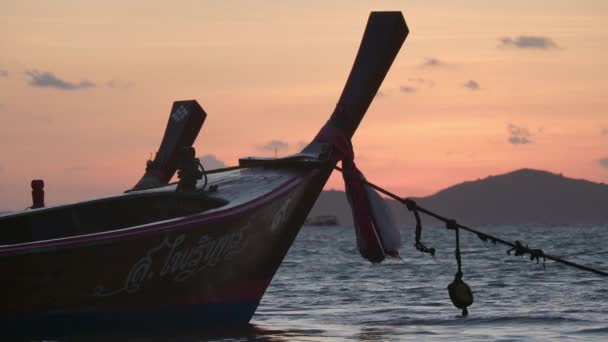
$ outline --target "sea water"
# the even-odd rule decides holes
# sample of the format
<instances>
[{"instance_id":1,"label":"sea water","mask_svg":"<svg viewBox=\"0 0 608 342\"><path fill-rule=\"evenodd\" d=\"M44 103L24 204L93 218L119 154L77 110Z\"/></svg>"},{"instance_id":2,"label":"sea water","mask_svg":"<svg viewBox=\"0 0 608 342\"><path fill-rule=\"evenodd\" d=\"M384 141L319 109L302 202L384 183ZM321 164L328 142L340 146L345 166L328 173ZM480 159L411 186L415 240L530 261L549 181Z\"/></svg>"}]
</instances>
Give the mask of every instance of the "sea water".
<instances>
[{"instance_id":1,"label":"sea water","mask_svg":"<svg viewBox=\"0 0 608 342\"><path fill-rule=\"evenodd\" d=\"M127 336L96 336L52 338L56 341L90 340L169 341L314 341L537 341L608 341L608 278L547 261L545 267L526 258L506 254L508 247L481 242L475 235L461 231L461 244L464 279L472 288L475 301L465 319L450 302L446 287L452 281L457 268L454 256L454 232L441 227L427 227L423 232L423 241L438 251L434 257L418 252L413 246L414 230L410 227L402 227L403 243L402 260L388 260L380 264L372 264L358 256L352 227L309 227L303 227L266 293L250 325L241 329L223 329L188 332L174 331L159 335L147 332L131 333ZM522 240L532 248L543 248L546 253L608 271L608 226L497 226L475 227L509 241Z\"/></svg>"},{"instance_id":2,"label":"sea water","mask_svg":"<svg viewBox=\"0 0 608 342\"><path fill-rule=\"evenodd\" d=\"M472 288L475 300L466 319L450 302L446 287L452 281L457 268L454 253L454 232L441 227L424 228L423 241L437 250L435 257L419 252L413 247L414 233L412 229L403 229L402 259L375 265L365 261L357 254L352 227L304 227L291 249L263 299L251 323L261 331L256 337L290 341L384 341L425 340L452 341L589 340L608 341L608 278L547 261L544 267L526 258L507 255L505 246L484 243L474 235L460 231L464 279ZM522 240L532 248L542 248L547 253L603 270L608 272L608 226L484 226L481 230L509 241Z\"/></svg>"}]
</instances>

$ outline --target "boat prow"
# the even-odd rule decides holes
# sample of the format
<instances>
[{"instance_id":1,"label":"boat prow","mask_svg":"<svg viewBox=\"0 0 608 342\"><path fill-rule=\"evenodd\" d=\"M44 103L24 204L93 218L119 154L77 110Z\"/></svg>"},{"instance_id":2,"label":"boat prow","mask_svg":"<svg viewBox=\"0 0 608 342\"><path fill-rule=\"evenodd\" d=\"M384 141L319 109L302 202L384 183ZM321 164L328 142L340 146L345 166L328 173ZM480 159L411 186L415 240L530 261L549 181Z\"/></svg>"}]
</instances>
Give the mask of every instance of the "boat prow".
<instances>
[{"instance_id":1,"label":"boat prow","mask_svg":"<svg viewBox=\"0 0 608 342\"><path fill-rule=\"evenodd\" d=\"M242 158L239 167L205 173L205 179L180 188L180 184L166 184L181 163L175 155L180 147L191 145L192 133L199 130L205 115L189 116L191 112L205 113L194 100L174 104L168 126L178 117L193 121L181 128L185 138L175 139L166 134L163 143L167 146L132 190L116 196L73 204L32 210L0 217L0 270L12 280L0 283L3 304L0 310L0 331L71 331L75 329L151 327L155 325L170 326L208 326L222 324L245 324L251 319L263 295L336 164L333 146L316 139L299 154L280 159ZM376 12L371 14L358 55L336 110L326 125L349 138L353 135L382 82L408 32L401 12ZM180 176L183 182L190 173L181 168Z\"/></svg>"}]
</instances>

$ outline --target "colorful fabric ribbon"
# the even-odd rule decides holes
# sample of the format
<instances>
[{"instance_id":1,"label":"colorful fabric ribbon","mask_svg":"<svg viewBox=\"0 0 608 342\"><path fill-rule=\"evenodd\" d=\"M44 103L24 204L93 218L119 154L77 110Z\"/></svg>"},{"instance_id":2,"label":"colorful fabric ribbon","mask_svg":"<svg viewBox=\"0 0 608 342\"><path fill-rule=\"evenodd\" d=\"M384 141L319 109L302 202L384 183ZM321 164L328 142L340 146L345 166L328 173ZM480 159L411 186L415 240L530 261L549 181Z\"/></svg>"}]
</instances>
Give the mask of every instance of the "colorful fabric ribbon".
<instances>
[{"instance_id":1,"label":"colorful fabric ribbon","mask_svg":"<svg viewBox=\"0 0 608 342\"><path fill-rule=\"evenodd\" d=\"M354 152L351 141L338 129L327 125L315 136L315 141L333 145L332 160L342 162L343 176L347 198L352 210L356 235L357 246L360 253L364 258L374 263L382 262L386 256L398 257L401 244L400 234L390 211L385 202L375 190L368 187L361 181L366 179L354 163Z\"/></svg>"}]
</instances>

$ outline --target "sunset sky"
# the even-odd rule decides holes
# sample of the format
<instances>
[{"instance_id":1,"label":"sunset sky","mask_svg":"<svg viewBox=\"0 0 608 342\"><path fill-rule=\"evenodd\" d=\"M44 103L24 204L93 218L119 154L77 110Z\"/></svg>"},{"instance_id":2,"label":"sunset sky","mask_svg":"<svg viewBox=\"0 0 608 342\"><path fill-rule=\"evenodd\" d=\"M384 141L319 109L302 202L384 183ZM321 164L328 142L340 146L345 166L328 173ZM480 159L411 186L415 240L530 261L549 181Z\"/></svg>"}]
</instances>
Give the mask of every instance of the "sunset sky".
<instances>
[{"instance_id":1,"label":"sunset sky","mask_svg":"<svg viewBox=\"0 0 608 342\"><path fill-rule=\"evenodd\" d=\"M402 10L411 32L353 141L358 165L367 178L404 196L427 196L449 185L527 167L608 183L608 1L521 0L501 1L475 0L430 1L149 1L4 1L0 6L0 210L19 210L31 204L29 183L32 178L44 178L48 205L113 195L131 187L142 176L146 161L159 145L173 100L196 99L209 114L196 144L197 154L233 166L242 155L272 156L275 145L281 156L296 152L311 139L332 112L354 60L370 10ZM341 179L333 176L327 188L342 188Z\"/></svg>"}]
</instances>

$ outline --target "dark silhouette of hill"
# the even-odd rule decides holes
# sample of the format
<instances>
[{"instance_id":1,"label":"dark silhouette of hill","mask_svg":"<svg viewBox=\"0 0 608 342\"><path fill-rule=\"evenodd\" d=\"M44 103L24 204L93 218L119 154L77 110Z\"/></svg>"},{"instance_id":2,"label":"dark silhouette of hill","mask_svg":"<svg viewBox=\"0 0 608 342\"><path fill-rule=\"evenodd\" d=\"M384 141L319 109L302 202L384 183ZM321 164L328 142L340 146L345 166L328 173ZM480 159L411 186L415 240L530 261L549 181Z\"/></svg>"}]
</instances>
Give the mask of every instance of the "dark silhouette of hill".
<instances>
[{"instance_id":1,"label":"dark silhouette of hill","mask_svg":"<svg viewBox=\"0 0 608 342\"><path fill-rule=\"evenodd\" d=\"M448 216L457 217L472 223L534 223L557 224L588 223L608 223L608 185L591 182L586 180L566 178L561 175L539 170L527 169L521 169L507 174L496 176L490 176L481 180L466 182L445 189L431 196L419 199L420 204L441 212Z\"/></svg>"},{"instance_id":2,"label":"dark silhouette of hill","mask_svg":"<svg viewBox=\"0 0 608 342\"><path fill-rule=\"evenodd\" d=\"M539 170L522 169L505 174L462 183L449 187L430 196L416 199L420 205L448 217L454 218L464 224L520 224L527 223L550 224L608 224L608 185L585 180L568 178L561 175ZM311 215L328 214L337 215L341 224L352 225L352 216L343 191L324 191L315 205ZM396 215L397 220L403 223L412 223L410 214L395 201L388 200Z\"/></svg>"}]
</instances>

